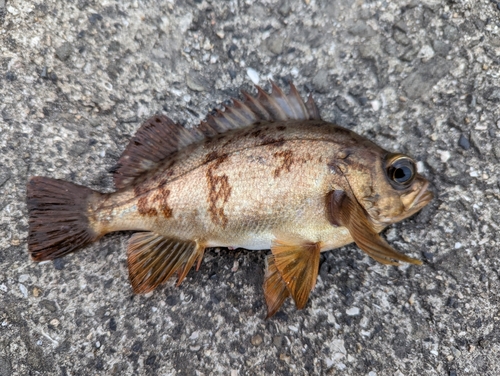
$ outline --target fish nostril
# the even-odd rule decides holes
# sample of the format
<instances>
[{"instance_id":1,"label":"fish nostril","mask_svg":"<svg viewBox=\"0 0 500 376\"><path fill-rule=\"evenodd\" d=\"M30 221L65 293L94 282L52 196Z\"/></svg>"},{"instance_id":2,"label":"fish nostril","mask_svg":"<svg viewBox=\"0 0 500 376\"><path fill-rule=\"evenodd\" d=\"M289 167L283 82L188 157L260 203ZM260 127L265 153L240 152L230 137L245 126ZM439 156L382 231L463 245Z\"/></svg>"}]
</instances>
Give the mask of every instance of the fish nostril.
<instances>
[{"instance_id":1,"label":"fish nostril","mask_svg":"<svg viewBox=\"0 0 500 376\"><path fill-rule=\"evenodd\" d=\"M364 206L365 209L367 210L373 208L374 204L369 200L363 200Z\"/></svg>"},{"instance_id":2,"label":"fish nostril","mask_svg":"<svg viewBox=\"0 0 500 376\"><path fill-rule=\"evenodd\" d=\"M349 157L351 153L349 152L351 151L346 150L345 151L341 151L337 154L337 158L340 159L345 159Z\"/></svg>"}]
</instances>

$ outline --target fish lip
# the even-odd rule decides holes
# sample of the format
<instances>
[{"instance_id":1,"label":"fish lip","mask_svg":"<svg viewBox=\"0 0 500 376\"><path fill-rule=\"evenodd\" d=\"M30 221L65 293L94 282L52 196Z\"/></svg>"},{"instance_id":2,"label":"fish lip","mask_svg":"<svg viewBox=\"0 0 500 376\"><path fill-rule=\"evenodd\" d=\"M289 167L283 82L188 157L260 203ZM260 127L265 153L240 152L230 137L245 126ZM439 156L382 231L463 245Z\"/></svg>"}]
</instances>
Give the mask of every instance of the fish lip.
<instances>
[{"instance_id":1,"label":"fish lip","mask_svg":"<svg viewBox=\"0 0 500 376\"><path fill-rule=\"evenodd\" d=\"M425 182L417 195L414 199L411 204L408 208L408 210L414 210L418 211L419 210L425 206L434 198L434 194L430 191L428 189L429 185L429 181L425 181Z\"/></svg>"}]
</instances>

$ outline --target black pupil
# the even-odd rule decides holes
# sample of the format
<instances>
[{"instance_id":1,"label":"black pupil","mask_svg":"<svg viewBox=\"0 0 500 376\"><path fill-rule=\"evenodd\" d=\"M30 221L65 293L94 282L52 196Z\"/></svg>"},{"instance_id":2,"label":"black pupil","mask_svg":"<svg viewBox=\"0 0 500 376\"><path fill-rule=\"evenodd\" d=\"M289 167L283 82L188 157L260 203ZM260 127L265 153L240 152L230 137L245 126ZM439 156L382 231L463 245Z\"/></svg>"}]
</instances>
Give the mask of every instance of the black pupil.
<instances>
[{"instance_id":1,"label":"black pupil","mask_svg":"<svg viewBox=\"0 0 500 376\"><path fill-rule=\"evenodd\" d=\"M394 172L394 178L396 182L400 183L404 183L408 181L412 176L412 172L410 168L406 166L404 166L397 168Z\"/></svg>"}]
</instances>

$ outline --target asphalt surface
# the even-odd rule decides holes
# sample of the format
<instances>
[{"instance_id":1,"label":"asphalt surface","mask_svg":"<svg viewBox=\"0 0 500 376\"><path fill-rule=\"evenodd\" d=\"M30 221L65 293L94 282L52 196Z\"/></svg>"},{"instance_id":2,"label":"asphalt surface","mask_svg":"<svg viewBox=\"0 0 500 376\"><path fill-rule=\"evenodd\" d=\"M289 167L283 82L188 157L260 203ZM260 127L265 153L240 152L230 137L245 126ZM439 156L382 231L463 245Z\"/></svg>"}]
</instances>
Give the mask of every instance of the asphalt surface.
<instances>
[{"instance_id":1,"label":"asphalt surface","mask_svg":"<svg viewBox=\"0 0 500 376\"><path fill-rule=\"evenodd\" d=\"M192 1L0 0L0 375L239 375L481 375L500 375L500 278L499 274L500 178L500 5L490 0L354 1ZM425 261L423 266L386 267L373 262L354 245L322 254L318 283L305 309L298 312L289 300L275 317L266 321L262 287L265 252L210 250L199 272L191 272L179 289L172 282L145 296L134 296L128 282L125 253L129 233L113 234L80 252L50 263L34 264L27 255L26 181L29 176L41 175L73 181L107 193L113 190L110 172L133 133L148 116L161 112L188 126L196 125L209 111L238 93L240 88L252 90L252 78L268 88L269 77L283 86L292 79L303 96L312 91L323 118L354 130L390 150L404 152L418 158L420 171L430 179L436 199L419 214L387 229L383 235L399 250Z\"/></svg>"}]
</instances>

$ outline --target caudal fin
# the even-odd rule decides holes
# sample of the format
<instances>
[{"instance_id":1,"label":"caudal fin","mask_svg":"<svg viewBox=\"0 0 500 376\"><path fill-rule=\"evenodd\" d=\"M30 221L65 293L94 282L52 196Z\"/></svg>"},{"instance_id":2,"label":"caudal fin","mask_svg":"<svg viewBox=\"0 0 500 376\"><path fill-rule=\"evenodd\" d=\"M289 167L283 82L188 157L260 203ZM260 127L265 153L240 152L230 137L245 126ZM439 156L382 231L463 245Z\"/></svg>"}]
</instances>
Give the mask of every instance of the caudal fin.
<instances>
[{"instance_id":1,"label":"caudal fin","mask_svg":"<svg viewBox=\"0 0 500 376\"><path fill-rule=\"evenodd\" d=\"M33 260L38 262L55 259L77 250L98 239L100 235L91 228L88 217L89 200L95 195L100 195L86 187L60 180L44 177L32 177L27 184L27 204L29 216L28 250Z\"/></svg>"}]
</instances>

